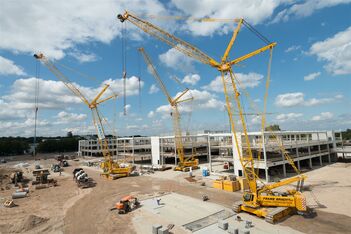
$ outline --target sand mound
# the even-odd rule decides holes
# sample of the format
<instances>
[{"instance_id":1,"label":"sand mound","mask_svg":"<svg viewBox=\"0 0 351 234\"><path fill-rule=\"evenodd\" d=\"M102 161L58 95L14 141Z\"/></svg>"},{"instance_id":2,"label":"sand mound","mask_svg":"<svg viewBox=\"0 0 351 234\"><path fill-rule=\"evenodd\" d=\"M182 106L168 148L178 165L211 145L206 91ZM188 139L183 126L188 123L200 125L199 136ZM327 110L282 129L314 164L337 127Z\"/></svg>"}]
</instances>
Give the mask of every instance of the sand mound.
<instances>
[{"instance_id":1,"label":"sand mound","mask_svg":"<svg viewBox=\"0 0 351 234\"><path fill-rule=\"evenodd\" d=\"M15 229L15 232L23 232L28 231L34 228L39 226L44 223L46 223L49 219L50 218L45 218L34 215L29 215L24 219L22 223L19 223L17 227L13 228Z\"/></svg>"}]
</instances>

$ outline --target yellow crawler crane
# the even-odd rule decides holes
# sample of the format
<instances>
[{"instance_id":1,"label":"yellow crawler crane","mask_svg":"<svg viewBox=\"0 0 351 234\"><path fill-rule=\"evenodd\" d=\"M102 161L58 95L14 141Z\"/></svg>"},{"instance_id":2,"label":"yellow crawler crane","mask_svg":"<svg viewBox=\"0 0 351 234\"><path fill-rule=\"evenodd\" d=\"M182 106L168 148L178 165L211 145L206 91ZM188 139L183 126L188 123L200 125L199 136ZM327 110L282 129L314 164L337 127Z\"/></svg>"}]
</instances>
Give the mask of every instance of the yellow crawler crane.
<instances>
[{"instance_id":1,"label":"yellow crawler crane","mask_svg":"<svg viewBox=\"0 0 351 234\"><path fill-rule=\"evenodd\" d=\"M102 119L97 107L100 104L112 98L114 98L118 95L112 95L106 98L100 99L110 85L106 84L97 96L90 102L88 100L81 92L51 61L41 53L38 54L34 54L34 57L39 60L61 81L62 81L69 90L78 97L91 109L94 124L97 134L99 143L104 157L104 161L100 165L103 171L101 175L109 179L115 179L121 177L129 176L132 169L132 166L121 167L119 163L113 161L111 154L109 150L108 142L105 136L104 128L102 123Z\"/></svg>"},{"instance_id":2,"label":"yellow crawler crane","mask_svg":"<svg viewBox=\"0 0 351 234\"><path fill-rule=\"evenodd\" d=\"M177 154L179 158L179 163L174 169L178 171L187 171L190 167L193 169L198 169L198 159L195 159L194 154L189 157L185 157L182 133L180 123L180 114L178 108L178 104L184 102L194 99L190 98L182 99L182 97L190 90L186 88L182 93L180 93L177 97L173 98L169 95L169 93L154 66L150 58L146 52L144 48L138 48L139 52L143 55L145 61L150 71L153 75L159 86L163 92L167 99L172 109L171 115L173 120L173 126L175 138L175 142Z\"/></svg>"},{"instance_id":3,"label":"yellow crawler crane","mask_svg":"<svg viewBox=\"0 0 351 234\"><path fill-rule=\"evenodd\" d=\"M253 155L251 148L242 106L239 98L240 94L238 90L238 80L234 74L232 66L248 59L265 51L270 50L270 56L272 56L272 49L276 46L276 42L271 42L261 34L243 19L233 19L232 21L237 23L237 27L234 31L224 54L219 62L209 56L196 47L169 33L147 21L142 19L137 16L126 11L116 17L123 23L127 20L145 32L164 42L184 54L201 62L217 69L221 74L228 113L236 146L245 177L248 181L249 189L244 192L242 200L234 205L234 210L237 212L243 211L254 214L260 217L265 217L266 221L273 223L296 211L303 212L307 212L306 200L301 191L306 176L299 173L297 176L272 184L265 184L258 186L257 181L260 179L255 171ZM245 55L232 60L228 59L229 54L240 30L242 25L246 26L249 30L259 37L266 45ZM235 123L233 119L234 114L232 108L236 107L240 117L241 126L244 136L244 143L246 146L245 150L241 152L237 134L235 128ZM289 190L283 193L272 191L276 188L294 183L297 182L297 186L296 190ZM294 162L287 153L283 150L284 155L293 168L298 172ZM205 19L200 21L216 22L216 19ZM266 118L263 114L262 118ZM218 20L219 22L224 20Z\"/></svg>"}]
</instances>

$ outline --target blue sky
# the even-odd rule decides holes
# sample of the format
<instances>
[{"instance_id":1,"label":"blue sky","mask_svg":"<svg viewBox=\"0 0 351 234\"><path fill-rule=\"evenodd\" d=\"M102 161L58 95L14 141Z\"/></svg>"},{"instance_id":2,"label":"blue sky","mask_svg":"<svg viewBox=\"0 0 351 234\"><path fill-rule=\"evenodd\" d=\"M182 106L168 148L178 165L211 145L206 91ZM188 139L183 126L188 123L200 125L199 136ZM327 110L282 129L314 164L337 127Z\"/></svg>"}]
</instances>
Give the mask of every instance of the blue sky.
<instances>
[{"instance_id":1,"label":"blue sky","mask_svg":"<svg viewBox=\"0 0 351 234\"><path fill-rule=\"evenodd\" d=\"M122 25L115 16L127 9L192 44L219 61L229 41L235 25L231 23L201 23L193 21L174 21L150 18L151 15L163 16L170 15L189 17L236 18L243 17L270 40L278 43L274 50L267 110L268 123L278 124L285 130L335 130L351 128L351 22L351 0L270 1L240 1L197 1L175 0L168 1L122 0L91 1L73 0L68 3L56 1L7 1L2 3L0 29L0 136L32 136L34 131L34 95L36 62L32 56L34 52L42 52L55 62L72 68L95 78L85 78L66 70L61 69L81 90L90 99L99 91L104 83L109 83L112 90L120 96L101 105L100 110L108 123L108 133L115 129L118 135L141 135L167 134L172 132L170 110L165 97L148 71L143 59L136 49L141 46L145 48L172 96L188 87L195 101L181 106L183 129L192 132L204 130L225 130L229 128L227 115L224 109L224 95L218 72L213 68L184 56L164 43L149 36L130 23L126 21L127 40L127 115L123 116L123 96L121 34ZM89 109L67 90L46 67L41 66L40 77L38 135L48 136L65 135L69 130L76 134L87 134L94 133ZM269 55L265 52L247 60L233 68L242 86L250 95L250 99L257 106L253 109L246 98L241 94L245 112L249 113L262 111ZM265 45L244 27L241 31L230 54L231 60ZM246 115L249 130L259 130L260 116ZM183 84L178 84L172 77L177 77ZM140 75L141 95L138 90Z\"/></svg>"}]
</instances>

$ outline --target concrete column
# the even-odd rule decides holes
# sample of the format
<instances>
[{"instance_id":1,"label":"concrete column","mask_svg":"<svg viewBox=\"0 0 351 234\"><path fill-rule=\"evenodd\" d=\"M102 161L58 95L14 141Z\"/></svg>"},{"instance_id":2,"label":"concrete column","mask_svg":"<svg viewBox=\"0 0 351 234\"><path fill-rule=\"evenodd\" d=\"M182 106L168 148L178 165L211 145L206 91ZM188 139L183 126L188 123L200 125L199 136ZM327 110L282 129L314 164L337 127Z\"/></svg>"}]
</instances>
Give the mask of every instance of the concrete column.
<instances>
[{"instance_id":1,"label":"concrete column","mask_svg":"<svg viewBox=\"0 0 351 234\"><path fill-rule=\"evenodd\" d=\"M319 131L317 134L318 143L318 147L319 155L321 153L321 149L320 144L321 146L319 135Z\"/></svg>"},{"instance_id":2,"label":"concrete column","mask_svg":"<svg viewBox=\"0 0 351 234\"><path fill-rule=\"evenodd\" d=\"M123 143L123 149L124 159L125 161L126 147L126 141L124 138Z\"/></svg>"},{"instance_id":3,"label":"concrete column","mask_svg":"<svg viewBox=\"0 0 351 234\"><path fill-rule=\"evenodd\" d=\"M318 151L320 155L321 153L321 144L319 135L319 131L317 134L318 146ZM320 166L323 166L322 157L323 156L319 156L320 162Z\"/></svg>"},{"instance_id":4,"label":"concrete column","mask_svg":"<svg viewBox=\"0 0 351 234\"><path fill-rule=\"evenodd\" d=\"M270 181L268 170L269 170L267 163L267 157L265 145L266 145L265 139L265 135L263 132L262 137L262 147L264 159L265 177L267 182L271 182Z\"/></svg>"},{"instance_id":5,"label":"concrete column","mask_svg":"<svg viewBox=\"0 0 351 234\"><path fill-rule=\"evenodd\" d=\"M308 147L309 161L309 165L310 169L313 169L313 167L311 155L310 144Z\"/></svg>"},{"instance_id":6,"label":"concrete column","mask_svg":"<svg viewBox=\"0 0 351 234\"><path fill-rule=\"evenodd\" d=\"M160 145L160 164L163 165L164 165L164 157L163 142L161 138L159 139Z\"/></svg>"},{"instance_id":7,"label":"concrete column","mask_svg":"<svg viewBox=\"0 0 351 234\"><path fill-rule=\"evenodd\" d=\"M283 164L283 173L284 177L288 176L286 174L286 162L284 154L284 152L281 152ZM291 138L290 139L291 141Z\"/></svg>"},{"instance_id":8,"label":"concrete column","mask_svg":"<svg viewBox=\"0 0 351 234\"><path fill-rule=\"evenodd\" d=\"M330 150L329 142L327 145L328 153L328 159L329 165L331 163L331 159Z\"/></svg>"},{"instance_id":9,"label":"concrete column","mask_svg":"<svg viewBox=\"0 0 351 234\"><path fill-rule=\"evenodd\" d=\"M300 171L300 163L299 154L298 147L296 144L296 150L297 162L297 166Z\"/></svg>"},{"instance_id":10,"label":"concrete column","mask_svg":"<svg viewBox=\"0 0 351 234\"><path fill-rule=\"evenodd\" d=\"M178 158L176 144L176 140L174 136L173 140L174 138L174 144L175 158L175 166L177 166L177 162Z\"/></svg>"},{"instance_id":11,"label":"concrete column","mask_svg":"<svg viewBox=\"0 0 351 234\"><path fill-rule=\"evenodd\" d=\"M298 170L300 170L300 166L299 153L299 149L297 139L297 135L295 135L295 144L296 150L297 164ZM299 135L299 141L301 139L301 135Z\"/></svg>"},{"instance_id":12,"label":"concrete column","mask_svg":"<svg viewBox=\"0 0 351 234\"><path fill-rule=\"evenodd\" d=\"M210 134L207 135L208 147L208 157L209 167L209 171L212 172L212 167L211 152L211 147Z\"/></svg>"},{"instance_id":13,"label":"concrete column","mask_svg":"<svg viewBox=\"0 0 351 234\"><path fill-rule=\"evenodd\" d=\"M134 152L134 137L132 137L132 151L133 165L135 163Z\"/></svg>"}]
</instances>

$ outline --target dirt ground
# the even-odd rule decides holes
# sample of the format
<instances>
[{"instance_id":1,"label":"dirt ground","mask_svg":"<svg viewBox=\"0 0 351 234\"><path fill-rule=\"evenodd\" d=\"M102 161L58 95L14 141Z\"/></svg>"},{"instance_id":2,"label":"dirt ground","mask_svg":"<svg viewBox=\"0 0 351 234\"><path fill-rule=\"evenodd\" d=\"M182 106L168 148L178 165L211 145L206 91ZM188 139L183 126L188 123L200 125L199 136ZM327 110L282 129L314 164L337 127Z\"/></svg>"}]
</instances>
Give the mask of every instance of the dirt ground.
<instances>
[{"instance_id":1,"label":"dirt ground","mask_svg":"<svg viewBox=\"0 0 351 234\"><path fill-rule=\"evenodd\" d=\"M40 190L31 189L28 197L14 200L18 207L10 208L0 207L0 233L136 233L132 223L134 214L119 215L109 209L123 196L129 194L135 194L141 199L165 192L173 192L199 199L206 193L211 202L230 208L235 201L241 199L241 194L222 191L200 185L199 181L191 182L183 178L188 175L171 171L161 172L151 175L123 178L113 181L101 178L98 171L93 168L86 168L87 174L97 182L96 186L88 189L78 189L72 178L71 171L81 163L69 160L70 165L61 176L52 173L53 177L58 180L58 186ZM309 205L314 207L317 211L317 216L312 219L307 219L300 216L292 216L278 225L288 226L298 231L306 233L351 233L351 215L347 213L351 206L348 202L351 189L349 178L351 178L351 164L337 163L309 172L306 187L312 189L313 196L310 191L304 192L309 200ZM11 188L0 191L0 198L8 198L15 189ZM49 158L48 160L41 160L41 164L49 165L55 161ZM1 164L0 172L6 166ZM150 232L146 229L145 234Z\"/></svg>"}]
</instances>

